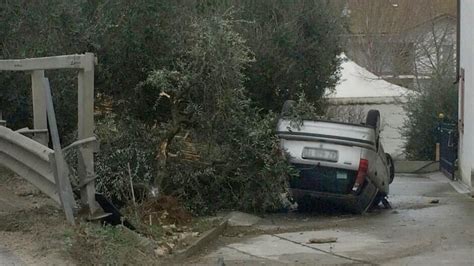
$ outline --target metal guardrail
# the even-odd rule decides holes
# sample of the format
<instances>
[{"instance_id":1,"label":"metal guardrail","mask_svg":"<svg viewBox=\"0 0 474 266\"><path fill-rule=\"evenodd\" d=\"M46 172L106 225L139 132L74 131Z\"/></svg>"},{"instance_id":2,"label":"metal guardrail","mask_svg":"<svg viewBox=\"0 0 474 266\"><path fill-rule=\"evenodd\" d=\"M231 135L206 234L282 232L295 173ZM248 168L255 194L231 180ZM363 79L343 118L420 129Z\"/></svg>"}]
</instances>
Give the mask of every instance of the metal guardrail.
<instances>
[{"instance_id":1,"label":"metal guardrail","mask_svg":"<svg viewBox=\"0 0 474 266\"><path fill-rule=\"evenodd\" d=\"M98 59L91 53L26 59L0 60L0 71L21 71L30 73L31 77L33 112L33 129L22 129L17 132L7 129L0 109L0 162L35 185L46 194L62 205L70 222L75 222L71 210L75 204L71 189L71 185L68 179L68 170L59 141L50 91L48 93L49 83L45 77L45 70L66 69L77 69L77 75L78 81L77 85L78 99L77 111L78 115L78 139L71 147L80 147L78 150L77 173L81 184L80 189L80 195L82 206L88 209L89 215L94 216L103 211L95 199L96 191L94 181L95 176L94 165L94 154L95 146L91 145L94 134L94 69ZM48 148L49 134L51 134L54 151Z\"/></svg>"},{"instance_id":2,"label":"metal guardrail","mask_svg":"<svg viewBox=\"0 0 474 266\"><path fill-rule=\"evenodd\" d=\"M38 133L48 134L48 130L23 128L15 131L0 125L0 164L4 165L19 175L26 179L63 207L67 219L70 223L74 224L74 210L76 206L69 177L69 169L64 157L64 150L61 148L50 87L48 79L44 78L44 83L49 129L54 150L28 137ZM97 141L95 137L89 138L77 141L65 148L65 150L80 147L92 146L95 150Z\"/></svg>"},{"instance_id":3,"label":"metal guardrail","mask_svg":"<svg viewBox=\"0 0 474 266\"><path fill-rule=\"evenodd\" d=\"M60 204L49 157L54 151L43 145L6 127L0 126L0 163L13 171L27 180L59 204Z\"/></svg>"}]
</instances>

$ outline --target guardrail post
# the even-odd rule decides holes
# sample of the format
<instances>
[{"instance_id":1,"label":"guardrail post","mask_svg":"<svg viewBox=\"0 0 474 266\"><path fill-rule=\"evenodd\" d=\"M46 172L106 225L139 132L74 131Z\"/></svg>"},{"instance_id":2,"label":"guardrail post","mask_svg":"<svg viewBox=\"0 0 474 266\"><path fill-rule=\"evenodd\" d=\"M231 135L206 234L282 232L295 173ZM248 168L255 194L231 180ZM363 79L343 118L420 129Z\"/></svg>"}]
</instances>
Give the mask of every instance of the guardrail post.
<instances>
[{"instance_id":1,"label":"guardrail post","mask_svg":"<svg viewBox=\"0 0 474 266\"><path fill-rule=\"evenodd\" d=\"M90 53L80 54L26 59L0 60L0 71L31 71L33 100L34 122L34 129L30 131L35 134L34 139L43 145L47 145L49 137L46 135L39 135L47 128L48 122L46 108L47 106L45 97L44 70L61 69L78 69L78 140L83 142L93 137L94 129L94 67L97 63L94 54ZM81 202L90 209L90 214L100 214L101 209L95 199L95 186L94 182L95 178L94 167L94 145L85 145L78 148L78 175L80 179L81 195ZM4 125L5 121L0 121L0 124ZM62 164L60 160L55 163Z\"/></svg>"},{"instance_id":2,"label":"guardrail post","mask_svg":"<svg viewBox=\"0 0 474 266\"><path fill-rule=\"evenodd\" d=\"M94 136L94 70L95 58L92 53L85 53L85 67L79 71L78 80L78 140L89 138ZM83 146L79 148L78 159L78 173L80 182L84 184L81 189L81 203L89 207L90 214L95 213L99 208L99 207L95 200L95 185L93 181L95 177L93 155L94 151L92 147Z\"/></svg>"},{"instance_id":3,"label":"guardrail post","mask_svg":"<svg viewBox=\"0 0 474 266\"><path fill-rule=\"evenodd\" d=\"M47 125L46 101L45 96L45 90L43 82L44 76L44 70L34 70L31 75L32 83L32 91L33 111L33 115L34 129L41 129L43 130L48 128ZM48 134L34 134L32 138L36 141L48 147Z\"/></svg>"}]
</instances>

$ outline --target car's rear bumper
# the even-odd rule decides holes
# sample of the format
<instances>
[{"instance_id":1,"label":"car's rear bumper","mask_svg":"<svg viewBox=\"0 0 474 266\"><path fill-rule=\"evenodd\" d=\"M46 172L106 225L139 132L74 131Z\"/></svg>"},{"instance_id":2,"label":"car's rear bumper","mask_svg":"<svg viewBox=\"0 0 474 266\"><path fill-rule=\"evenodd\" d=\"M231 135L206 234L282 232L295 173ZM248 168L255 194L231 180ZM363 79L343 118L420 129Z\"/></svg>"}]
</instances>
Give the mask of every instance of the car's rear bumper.
<instances>
[{"instance_id":1,"label":"car's rear bumper","mask_svg":"<svg viewBox=\"0 0 474 266\"><path fill-rule=\"evenodd\" d=\"M351 194L339 194L315 191L302 189L290 188L290 191L294 199L301 199L309 197L312 199L318 199L316 200L326 201L340 206L356 213L364 213L371 205L374 199L378 192L378 190L374 184L369 181L365 185L359 195Z\"/></svg>"}]
</instances>

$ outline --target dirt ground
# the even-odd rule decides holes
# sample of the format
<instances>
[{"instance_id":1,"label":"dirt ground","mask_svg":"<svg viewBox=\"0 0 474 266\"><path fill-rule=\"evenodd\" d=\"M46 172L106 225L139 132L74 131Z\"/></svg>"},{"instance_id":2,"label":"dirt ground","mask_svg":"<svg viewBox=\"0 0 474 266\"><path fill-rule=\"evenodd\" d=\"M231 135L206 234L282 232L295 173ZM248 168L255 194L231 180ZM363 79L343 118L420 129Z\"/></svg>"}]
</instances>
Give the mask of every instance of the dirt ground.
<instances>
[{"instance_id":1,"label":"dirt ground","mask_svg":"<svg viewBox=\"0 0 474 266\"><path fill-rule=\"evenodd\" d=\"M32 265L62 265L75 264L68 258L67 251L67 244L70 230L60 210L54 202L45 196L38 190L22 179L18 178L14 174L0 167L0 246L2 246L25 264Z\"/></svg>"},{"instance_id":2,"label":"dirt ground","mask_svg":"<svg viewBox=\"0 0 474 266\"><path fill-rule=\"evenodd\" d=\"M71 226L67 223L59 206L27 182L4 168L0 168L0 265L8 264L45 265L64 265L119 264L160 265L160 261L165 260L169 261L176 250L185 248L195 241L201 234L219 224L220 219L193 218L184 212L177 203L169 199L159 201L155 204L151 201L139 207L137 211L145 217L130 220L136 227L141 236L123 227L103 226L97 223L80 222L75 226Z\"/></svg>"}]
</instances>

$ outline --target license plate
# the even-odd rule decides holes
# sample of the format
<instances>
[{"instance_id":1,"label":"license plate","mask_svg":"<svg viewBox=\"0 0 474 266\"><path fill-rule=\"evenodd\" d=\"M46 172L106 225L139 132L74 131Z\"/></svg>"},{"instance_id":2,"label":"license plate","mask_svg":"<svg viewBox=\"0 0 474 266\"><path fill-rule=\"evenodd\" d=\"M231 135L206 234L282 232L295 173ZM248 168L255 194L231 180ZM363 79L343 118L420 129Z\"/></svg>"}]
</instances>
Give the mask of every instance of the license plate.
<instances>
[{"instance_id":1,"label":"license plate","mask_svg":"<svg viewBox=\"0 0 474 266\"><path fill-rule=\"evenodd\" d=\"M302 158L305 159L321 160L326 161L337 162L338 160L338 151L317 148L313 148L305 147L303 150L302 154Z\"/></svg>"},{"instance_id":2,"label":"license plate","mask_svg":"<svg viewBox=\"0 0 474 266\"><path fill-rule=\"evenodd\" d=\"M336 175L336 179L341 180L347 180L347 172L343 172L337 171Z\"/></svg>"}]
</instances>

